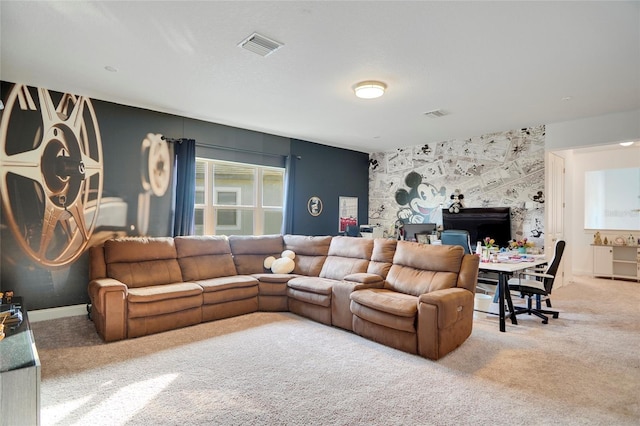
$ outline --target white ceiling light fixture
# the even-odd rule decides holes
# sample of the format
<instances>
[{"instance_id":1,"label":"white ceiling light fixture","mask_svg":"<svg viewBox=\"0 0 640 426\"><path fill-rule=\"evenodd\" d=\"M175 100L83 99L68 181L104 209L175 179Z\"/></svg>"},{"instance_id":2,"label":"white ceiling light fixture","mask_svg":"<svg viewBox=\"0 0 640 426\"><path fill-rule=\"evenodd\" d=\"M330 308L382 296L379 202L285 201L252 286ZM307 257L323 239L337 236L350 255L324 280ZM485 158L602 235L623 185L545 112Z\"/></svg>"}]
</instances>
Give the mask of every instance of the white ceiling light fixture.
<instances>
[{"instance_id":1,"label":"white ceiling light fixture","mask_svg":"<svg viewBox=\"0 0 640 426\"><path fill-rule=\"evenodd\" d=\"M377 81L362 81L364 82L357 83L354 87L354 91L356 96L363 99L372 99L380 97L384 94L387 87L385 83Z\"/></svg>"},{"instance_id":2,"label":"white ceiling light fixture","mask_svg":"<svg viewBox=\"0 0 640 426\"><path fill-rule=\"evenodd\" d=\"M634 141L628 141L624 142L620 142L619 144L624 147L626 147L630 146L634 144Z\"/></svg>"}]
</instances>

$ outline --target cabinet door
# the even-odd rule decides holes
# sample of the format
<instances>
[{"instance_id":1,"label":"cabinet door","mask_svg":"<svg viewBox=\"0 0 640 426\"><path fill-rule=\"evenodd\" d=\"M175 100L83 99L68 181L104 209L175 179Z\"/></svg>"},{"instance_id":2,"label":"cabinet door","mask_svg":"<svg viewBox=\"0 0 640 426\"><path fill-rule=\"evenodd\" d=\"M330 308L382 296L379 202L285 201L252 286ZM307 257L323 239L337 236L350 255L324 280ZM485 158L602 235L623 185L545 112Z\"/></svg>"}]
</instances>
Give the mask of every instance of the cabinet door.
<instances>
[{"instance_id":1,"label":"cabinet door","mask_svg":"<svg viewBox=\"0 0 640 426\"><path fill-rule=\"evenodd\" d=\"M613 273L613 254L612 247L602 246L594 246L593 249L594 256L593 261L593 276L611 276Z\"/></svg>"}]
</instances>

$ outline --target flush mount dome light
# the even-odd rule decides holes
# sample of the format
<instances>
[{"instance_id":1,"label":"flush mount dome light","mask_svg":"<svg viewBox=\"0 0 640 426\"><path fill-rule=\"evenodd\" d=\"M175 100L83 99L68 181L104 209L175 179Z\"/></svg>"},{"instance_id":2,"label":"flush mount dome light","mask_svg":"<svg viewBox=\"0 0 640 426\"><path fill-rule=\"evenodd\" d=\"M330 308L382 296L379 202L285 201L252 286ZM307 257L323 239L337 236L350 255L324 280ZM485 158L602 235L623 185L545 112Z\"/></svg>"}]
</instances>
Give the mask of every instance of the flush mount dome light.
<instances>
[{"instance_id":1,"label":"flush mount dome light","mask_svg":"<svg viewBox=\"0 0 640 426\"><path fill-rule=\"evenodd\" d=\"M364 81L355 85L354 90L356 96L360 98L366 99L370 99L377 98L383 95L387 86L386 84L378 81Z\"/></svg>"},{"instance_id":2,"label":"flush mount dome light","mask_svg":"<svg viewBox=\"0 0 640 426\"><path fill-rule=\"evenodd\" d=\"M625 142L620 142L619 144L624 147L627 147L632 145L635 143L632 141L629 141Z\"/></svg>"}]
</instances>

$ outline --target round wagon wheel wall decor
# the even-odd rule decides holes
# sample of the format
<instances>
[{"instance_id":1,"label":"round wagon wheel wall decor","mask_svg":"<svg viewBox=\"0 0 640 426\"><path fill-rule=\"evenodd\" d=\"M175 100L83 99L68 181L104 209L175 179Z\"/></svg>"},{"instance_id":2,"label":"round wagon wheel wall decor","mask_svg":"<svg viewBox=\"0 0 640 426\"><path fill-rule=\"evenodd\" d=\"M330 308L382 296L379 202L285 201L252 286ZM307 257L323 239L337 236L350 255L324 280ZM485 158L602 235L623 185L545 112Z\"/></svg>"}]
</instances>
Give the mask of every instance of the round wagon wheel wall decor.
<instances>
[{"instance_id":1,"label":"round wagon wheel wall decor","mask_svg":"<svg viewBox=\"0 0 640 426\"><path fill-rule=\"evenodd\" d=\"M103 180L102 147L97 117L90 99L66 93L55 96L45 89L16 84L9 93L0 123L0 190L5 226L10 229L22 250L30 259L43 266L53 268L70 264L82 254L89 241L95 226L102 194Z\"/></svg>"},{"instance_id":2,"label":"round wagon wheel wall decor","mask_svg":"<svg viewBox=\"0 0 640 426\"><path fill-rule=\"evenodd\" d=\"M308 200L307 207L309 214L315 217L319 216L322 212L323 208L322 200L318 197L317 196L313 196Z\"/></svg>"}]
</instances>

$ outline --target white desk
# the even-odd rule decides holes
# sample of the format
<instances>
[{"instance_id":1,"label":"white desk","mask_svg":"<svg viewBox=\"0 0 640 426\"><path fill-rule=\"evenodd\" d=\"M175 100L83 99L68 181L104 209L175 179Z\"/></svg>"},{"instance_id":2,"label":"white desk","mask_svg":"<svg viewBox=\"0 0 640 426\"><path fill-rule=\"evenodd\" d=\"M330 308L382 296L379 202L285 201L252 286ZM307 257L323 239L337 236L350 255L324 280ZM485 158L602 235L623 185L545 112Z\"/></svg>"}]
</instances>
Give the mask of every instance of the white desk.
<instances>
[{"instance_id":1,"label":"white desk","mask_svg":"<svg viewBox=\"0 0 640 426\"><path fill-rule=\"evenodd\" d=\"M498 272L498 286L497 291L499 294L499 313L500 331L505 332L506 328L505 321L506 317L504 304L506 299L510 313L512 324L517 325L517 320L514 311L510 293L508 286L508 279L516 272L534 267L548 262L543 254L535 256L528 256L527 261L513 261L485 262L480 262L479 268L481 271L494 272Z\"/></svg>"}]
</instances>

